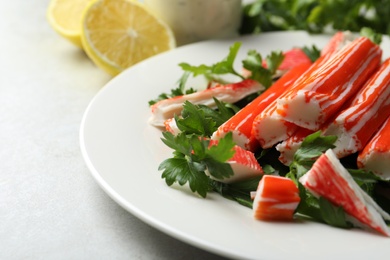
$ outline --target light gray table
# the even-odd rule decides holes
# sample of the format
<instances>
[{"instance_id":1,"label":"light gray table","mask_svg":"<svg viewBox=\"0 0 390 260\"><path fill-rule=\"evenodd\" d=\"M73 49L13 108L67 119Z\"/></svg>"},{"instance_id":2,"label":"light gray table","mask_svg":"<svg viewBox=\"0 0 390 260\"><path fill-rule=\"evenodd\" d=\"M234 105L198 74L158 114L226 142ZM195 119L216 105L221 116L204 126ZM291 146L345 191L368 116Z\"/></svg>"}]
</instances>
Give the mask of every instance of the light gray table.
<instances>
[{"instance_id":1,"label":"light gray table","mask_svg":"<svg viewBox=\"0 0 390 260\"><path fill-rule=\"evenodd\" d=\"M80 152L79 143L79 130L81 118L92 97L112 78L93 65L83 52L63 39L52 30L46 19L46 10L50 0L15 0L9 1L1 0L0 5L0 259L221 259L221 258L174 239L147 225L123 209L107 196L90 175Z\"/></svg>"}]
</instances>

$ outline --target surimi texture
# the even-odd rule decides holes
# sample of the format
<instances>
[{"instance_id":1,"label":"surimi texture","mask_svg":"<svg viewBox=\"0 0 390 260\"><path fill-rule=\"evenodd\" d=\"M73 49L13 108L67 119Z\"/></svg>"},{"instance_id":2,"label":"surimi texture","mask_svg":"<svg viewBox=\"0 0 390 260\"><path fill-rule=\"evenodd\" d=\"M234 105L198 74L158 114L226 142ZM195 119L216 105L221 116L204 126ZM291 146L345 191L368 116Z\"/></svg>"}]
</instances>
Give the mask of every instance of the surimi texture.
<instances>
[{"instance_id":1,"label":"surimi texture","mask_svg":"<svg viewBox=\"0 0 390 260\"><path fill-rule=\"evenodd\" d=\"M263 93L250 103L243 108L236 114L218 128L218 129L212 136L213 139L219 139L226 135L228 132L232 132L234 141L241 147L253 151L258 147L258 143L255 137L251 133L252 126L254 118L268 106L272 102L278 98L288 87L294 83L296 79L310 67L311 63L309 62L305 62L299 65L298 65L285 74Z\"/></svg>"},{"instance_id":2,"label":"surimi texture","mask_svg":"<svg viewBox=\"0 0 390 260\"><path fill-rule=\"evenodd\" d=\"M390 59L386 59L377 72L372 75L372 76L358 93L348 108L340 112L333 122L323 130L325 135L336 135L338 138L335 144L337 146L333 149L339 159L362 150L374 133L390 115Z\"/></svg>"},{"instance_id":3,"label":"surimi texture","mask_svg":"<svg viewBox=\"0 0 390 260\"><path fill-rule=\"evenodd\" d=\"M357 162L359 168L363 168L372 172L380 177L385 180L390 180L390 117L388 117L379 130L375 134L368 143L363 150L359 153Z\"/></svg>"},{"instance_id":4,"label":"surimi texture","mask_svg":"<svg viewBox=\"0 0 390 260\"><path fill-rule=\"evenodd\" d=\"M297 131L299 127L293 123L287 121L278 113L277 108L278 102L275 100L255 118L252 128L252 134L258 141L262 148L269 148L281 141L285 140ZM350 34L343 32L337 32L330 40L321 53L320 58L316 60L308 70L300 76L294 84L279 97L279 99L288 98L291 93L294 93L295 88L299 87L306 81L311 78L311 75L321 67L345 46L350 44L351 36Z\"/></svg>"},{"instance_id":5,"label":"surimi texture","mask_svg":"<svg viewBox=\"0 0 390 260\"><path fill-rule=\"evenodd\" d=\"M314 131L319 129L333 114L337 112L348 99L357 92L374 71L378 68L381 60L382 51L379 46L375 44L365 37L360 37L347 45L305 79L282 98L278 99L277 110L279 115L284 119L289 122Z\"/></svg>"},{"instance_id":6,"label":"surimi texture","mask_svg":"<svg viewBox=\"0 0 390 260\"><path fill-rule=\"evenodd\" d=\"M328 150L326 153L320 156L309 171L299 179L303 186L309 190L314 195L318 197L323 197L332 203L337 206L341 206L349 216L358 221L356 224L360 224L364 227L367 226L386 236L390 236L390 230L383 218L389 219L390 216L379 207L374 200L370 197L358 186L349 173L342 165L335 155L332 150Z\"/></svg>"}]
</instances>

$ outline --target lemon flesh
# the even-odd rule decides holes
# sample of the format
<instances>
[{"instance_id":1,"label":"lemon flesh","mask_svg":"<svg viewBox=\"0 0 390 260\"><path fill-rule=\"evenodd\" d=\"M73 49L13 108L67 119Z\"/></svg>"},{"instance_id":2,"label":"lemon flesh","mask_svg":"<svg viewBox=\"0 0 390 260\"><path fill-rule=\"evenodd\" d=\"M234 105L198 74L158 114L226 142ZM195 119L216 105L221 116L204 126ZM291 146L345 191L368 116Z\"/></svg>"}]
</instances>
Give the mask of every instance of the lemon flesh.
<instances>
[{"instance_id":1,"label":"lemon flesh","mask_svg":"<svg viewBox=\"0 0 390 260\"><path fill-rule=\"evenodd\" d=\"M81 21L84 10L91 1L92 0L51 0L47 10L47 18L50 24L56 32L76 45L80 47L82 46L81 41Z\"/></svg>"},{"instance_id":2,"label":"lemon flesh","mask_svg":"<svg viewBox=\"0 0 390 260\"><path fill-rule=\"evenodd\" d=\"M162 21L157 18L141 3L129 0L94 0L85 10L82 20L82 32L81 37L84 50L94 63L112 75L116 75L125 69L145 59L157 54L171 49L175 47L175 42L173 34L170 28Z\"/></svg>"}]
</instances>

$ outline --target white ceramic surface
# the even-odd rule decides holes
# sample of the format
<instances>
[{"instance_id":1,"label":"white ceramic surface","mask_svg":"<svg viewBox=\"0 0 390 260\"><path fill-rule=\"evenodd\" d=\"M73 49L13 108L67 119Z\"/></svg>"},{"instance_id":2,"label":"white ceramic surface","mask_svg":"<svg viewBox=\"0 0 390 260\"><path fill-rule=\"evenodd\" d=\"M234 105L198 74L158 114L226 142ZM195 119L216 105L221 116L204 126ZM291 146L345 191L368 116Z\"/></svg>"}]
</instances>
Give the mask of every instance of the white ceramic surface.
<instances>
[{"instance_id":1,"label":"white ceramic surface","mask_svg":"<svg viewBox=\"0 0 390 260\"><path fill-rule=\"evenodd\" d=\"M103 189L118 203L127 210L147 223L174 237L201 248L227 257L257 259L353 259L382 258L390 253L390 239L368 232L355 229L351 230L343 230L311 222L289 223L270 223L254 221L251 210L211 193L206 200L196 197L185 188L171 188L166 185L157 169L159 163L170 155L171 151L162 144L159 131L147 123L150 114L147 102L162 92L168 92L174 85L181 74L180 69L177 64L184 61L193 64L210 64L226 56L229 47L235 40L243 43L237 61L241 60L249 49L256 49L265 55L273 50L285 50L295 46L311 45L315 43L318 47L322 47L330 36L323 35L311 36L302 32L264 33L264 34L229 40L202 42L182 47L170 52L156 56L129 69L110 81L93 99L86 111L81 126L80 137L82 153L93 176ZM383 44L385 49L384 56L389 56L389 41L386 37ZM237 68L241 67L238 61Z\"/></svg>"}]
</instances>

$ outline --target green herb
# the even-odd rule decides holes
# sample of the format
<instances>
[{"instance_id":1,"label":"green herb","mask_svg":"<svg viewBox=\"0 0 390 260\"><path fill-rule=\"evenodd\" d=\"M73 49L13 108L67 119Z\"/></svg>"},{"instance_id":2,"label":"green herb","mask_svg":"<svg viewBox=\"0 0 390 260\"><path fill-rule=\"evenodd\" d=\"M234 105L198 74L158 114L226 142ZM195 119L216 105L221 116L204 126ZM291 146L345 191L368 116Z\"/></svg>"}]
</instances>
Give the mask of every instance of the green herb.
<instances>
[{"instance_id":1,"label":"green herb","mask_svg":"<svg viewBox=\"0 0 390 260\"><path fill-rule=\"evenodd\" d=\"M172 89L170 94L164 93L160 94L156 99L149 101L149 105L152 105L161 100L196 92L193 88L186 89L189 77L195 77L202 76L207 80L208 84L215 82L222 84L230 83L223 77L228 75L237 77L238 79L243 80L244 76L235 70L234 65L237 55L241 46L241 42L237 42L230 46L228 55L223 60L211 65L207 65L203 64L196 66L185 63L180 63L179 65L184 72L178 81L178 88ZM257 81L266 87L272 86L274 74L284 59L282 52L273 52L266 57L267 68L263 67L263 60L260 54L254 50L250 50L245 60L242 61L244 68L251 72L250 78Z\"/></svg>"},{"instance_id":2,"label":"green herb","mask_svg":"<svg viewBox=\"0 0 390 260\"><path fill-rule=\"evenodd\" d=\"M230 48L229 54L223 60L212 65L211 66L202 64L198 66L193 66L187 63L180 63L179 66L187 73L195 77L202 75L210 82L215 82L226 83L221 77L223 75L231 74L243 79L243 76L234 69L234 62L236 58L238 52L241 46L241 42L235 42Z\"/></svg>"},{"instance_id":3,"label":"green herb","mask_svg":"<svg viewBox=\"0 0 390 260\"><path fill-rule=\"evenodd\" d=\"M212 189L224 197L228 199L236 201L240 204L249 208L252 208L253 202L250 195L250 191L256 191L261 177L255 177L250 179L238 182L227 184L212 180L211 183Z\"/></svg>"},{"instance_id":4,"label":"green herb","mask_svg":"<svg viewBox=\"0 0 390 260\"><path fill-rule=\"evenodd\" d=\"M233 175L233 171L230 165L226 161L234 156L235 152L233 148L235 144L232 139L232 135L228 134L223 138L219 140L218 145L214 145L210 146L210 141L206 139L202 139L198 136L194 134L189 135L182 133L175 136L169 132L164 132L162 140L166 145L174 150L173 157L165 160L159 166L159 170L163 170L162 176L169 187L174 183L181 185L188 183L192 192L197 192L201 197L206 197L207 193L211 189L208 175L206 173L206 169L210 175L218 179L226 178Z\"/></svg>"},{"instance_id":5,"label":"green herb","mask_svg":"<svg viewBox=\"0 0 390 260\"><path fill-rule=\"evenodd\" d=\"M196 90L192 88L186 89L186 85L185 84L187 80L191 73L185 72L178 81L178 87L173 89L171 89L170 93L164 93L160 94L157 98L148 102L149 106L153 105L159 101L166 99L172 98L178 96L194 93L196 92Z\"/></svg>"},{"instance_id":6,"label":"green herb","mask_svg":"<svg viewBox=\"0 0 390 260\"><path fill-rule=\"evenodd\" d=\"M176 123L180 131L189 134L195 134L204 137L210 137L217 129L217 128L235 114L239 110L234 105L222 102L215 98L213 98L217 106L217 109L213 109L205 105L195 105L189 101L185 101L183 105L183 109L180 117L178 116L175 117Z\"/></svg>"},{"instance_id":7,"label":"green herb","mask_svg":"<svg viewBox=\"0 0 390 260\"><path fill-rule=\"evenodd\" d=\"M215 110L203 105L195 105L188 101L184 103L182 112L180 117L176 115L175 119L178 127L182 132L176 136L168 132L164 132L162 140L167 146L174 150L173 157L162 162L159 167L159 170L163 170L162 177L170 187L174 183L181 185L188 183L192 191L197 193L205 198L207 193L211 189L209 176L205 172L218 179L222 179L233 175L233 171L230 165L226 161L233 157L234 153L233 148L235 144L233 141L232 134L228 134L214 145L210 145L210 140L208 139L218 126L231 117L234 113L229 105L214 98L217 105L218 110Z\"/></svg>"},{"instance_id":8,"label":"green herb","mask_svg":"<svg viewBox=\"0 0 390 260\"><path fill-rule=\"evenodd\" d=\"M360 35L368 38L373 42L378 45L380 45L382 41L382 35L378 33L377 33L372 29L367 27L363 27L360 31Z\"/></svg>"},{"instance_id":9,"label":"green herb","mask_svg":"<svg viewBox=\"0 0 390 260\"><path fill-rule=\"evenodd\" d=\"M304 51L304 52L309 58L312 62L316 61L320 56L321 55L321 51L314 45L310 46L312 47L308 47L306 46L301 49Z\"/></svg>"},{"instance_id":10,"label":"green herb","mask_svg":"<svg viewBox=\"0 0 390 260\"><path fill-rule=\"evenodd\" d=\"M253 33L267 31L294 30L306 30L311 32L320 33L324 32L330 28L337 30L349 30L359 32L362 28L367 27L371 28L378 33L385 34L390 34L390 0L351 0L347 1L343 0L258 0L248 4L244 7L242 25L240 31L243 34Z\"/></svg>"},{"instance_id":11,"label":"green herb","mask_svg":"<svg viewBox=\"0 0 390 260\"><path fill-rule=\"evenodd\" d=\"M243 64L244 68L251 72L251 78L261 83L265 87L267 88L271 86L273 82L273 77L277 69L283 61L284 57L283 52L272 52L266 59L267 68L263 67L263 60L261 56L258 52L254 50L249 50L246 58L247 59L243 60Z\"/></svg>"},{"instance_id":12,"label":"green herb","mask_svg":"<svg viewBox=\"0 0 390 260\"><path fill-rule=\"evenodd\" d=\"M311 167L317 158L327 150L335 147L333 143L337 140L337 136L322 136L320 130L310 135L305 138L300 147L296 152L294 156L293 161L290 165L290 171L286 176L296 181L308 171Z\"/></svg>"},{"instance_id":13,"label":"green herb","mask_svg":"<svg viewBox=\"0 0 390 260\"><path fill-rule=\"evenodd\" d=\"M343 208L335 206L324 198L316 198L301 185L297 180L301 177L311 168L317 158L323 154L326 150L334 148L334 144L337 139L337 136L322 136L320 131L318 131L305 138L300 147L295 153L293 161L290 165L290 171L286 176L295 181L299 188L301 201L296 211L300 215L308 216L317 221L326 223L334 226L346 228L351 227L350 223L346 222L345 215Z\"/></svg>"}]
</instances>

